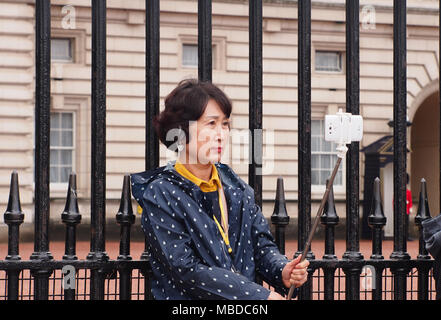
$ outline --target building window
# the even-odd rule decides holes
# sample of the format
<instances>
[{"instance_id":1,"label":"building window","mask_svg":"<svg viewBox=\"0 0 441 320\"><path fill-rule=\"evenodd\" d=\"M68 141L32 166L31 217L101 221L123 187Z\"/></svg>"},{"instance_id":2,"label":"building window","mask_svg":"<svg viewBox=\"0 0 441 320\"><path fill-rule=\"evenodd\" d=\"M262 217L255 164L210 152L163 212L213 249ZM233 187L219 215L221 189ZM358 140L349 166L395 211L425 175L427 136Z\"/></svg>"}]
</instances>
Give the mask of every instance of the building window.
<instances>
[{"instance_id":1,"label":"building window","mask_svg":"<svg viewBox=\"0 0 441 320\"><path fill-rule=\"evenodd\" d=\"M183 44L182 51L182 65L185 67L198 67L198 46L194 44Z\"/></svg>"},{"instance_id":2,"label":"building window","mask_svg":"<svg viewBox=\"0 0 441 320\"><path fill-rule=\"evenodd\" d=\"M198 45L196 44L183 44L182 49L182 66L186 68L197 68L198 66ZM213 43L212 48L212 68L214 69L218 69L221 67L217 64L216 60L217 55L217 45Z\"/></svg>"},{"instance_id":3,"label":"building window","mask_svg":"<svg viewBox=\"0 0 441 320\"><path fill-rule=\"evenodd\" d=\"M52 38L51 41L51 60L57 62L72 62L74 61L73 52L73 39L69 38Z\"/></svg>"},{"instance_id":4,"label":"building window","mask_svg":"<svg viewBox=\"0 0 441 320\"><path fill-rule=\"evenodd\" d=\"M341 52L333 51L316 51L315 56L315 70L317 71L334 72L341 72L342 70L342 54Z\"/></svg>"},{"instance_id":5,"label":"building window","mask_svg":"<svg viewBox=\"0 0 441 320\"><path fill-rule=\"evenodd\" d=\"M50 120L51 124L50 133L50 183L67 183L71 172L73 171L74 147L74 114L71 112L57 112L51 113Z\"/></svg>"},{"instance_id":6,"label":"building window","mask_svg":"<svg viewBox=\"0 0 441 320\"><path fill-rule=\"evenodd\" d=\"M313 185L326 186L326 180L330 178L331 175L337 160L337 150L336 152L337 145L336 143L330 142L324 140L324 120L312 120L311 125L311 184ZM333 184L335 186L343 186L343 166L340 165Z\"/></svg>"}]
</instances>

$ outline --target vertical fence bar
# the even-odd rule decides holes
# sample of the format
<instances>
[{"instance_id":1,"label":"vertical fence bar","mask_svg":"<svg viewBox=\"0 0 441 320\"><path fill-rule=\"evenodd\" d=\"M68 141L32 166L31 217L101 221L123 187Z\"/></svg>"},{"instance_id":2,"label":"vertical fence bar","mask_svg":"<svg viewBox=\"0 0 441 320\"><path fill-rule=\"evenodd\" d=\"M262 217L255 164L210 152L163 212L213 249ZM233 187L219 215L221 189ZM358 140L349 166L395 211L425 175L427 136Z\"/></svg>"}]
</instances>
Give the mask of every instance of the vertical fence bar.
<instances>
[{"instance_id":1,"label":"vertical fence bar","mask_svg":"<svg viewBox=\"0 0 441 320\"><path fill-rule=\"evenodd\" d=\"M249 138L249 156L248 183L254 189L255 203L262 208L262 116L263 85L262 50L262 25L263 13L262 0L256 0L254 1L249 1ZM257 279L257 283L262 283L262 279Z\"/></svg>"},{"instance_id":2,"label":"vertical fence bar","mask_svg":"<svg viewBox=\"0 0 441 320\"><path fill-rule=\"evenodd\" d=\"M198 74L199 80L212 82L212 0L198 0Z\"/></svg>"},{"instance_id":3,"label":"vertical fence bar","mask_svg":"<svg viewBox=\"0 0 441 320\"><path fill-rule=\"evenodd\" d=\"M431 258L425 246L425 242L423 236L423 229L422 225L423 221L431 218L428 199L427 195L426 182L424 178L421 181L421 185L420 189L418 210L415 219L415 223L418 227L419 233L419 253L416 260L430 260ZM429 280L429 272L430 268L425 265L418 265L418 300L428 300Z\"/></svg>"},{"instance_id":4,"label":"vertical fence bar","mask_svg":"<svg viewBox=\"0 0 441 320\"><path fill-rule=\"evenodd\" d=\"M380 184L380 179L377 177L374 181L373 193L371 205L371 211L368 217L368 223L372 230L372 254L370 259L377 260L383 260L384 258L382 254L382 230L386 223L386 218L384 214L381 197ZM372 300L381 300L382 294L382 275L383 269L377 266L375 270L376 270L375 279L375 287L372 291Z\"/></svg>"},{"instance_id":5,"label":"vertical fence bar","mask_svg":"<svg viewBox=\"0 0 441 320\"><path fill-rule=\"evenodd\" d=\"M321 217L321 222L325 227L325 252L322 260L331 261L338 261L337 257L335 254L335 242L334 231L335 225L337 225L339 221L339 217L338 217L336 212L334 198L333 187L331 186L327 201L325 205L323 213ZM334 277L336 268L330 264L323 268L324 274L324 300L334 300ZM328 179L325 184L328 185L329 181Z\"/></svg>"},{"instance_id":6,"label":"vertical fence bar","mask_svg":"<svg viewBox=\"0 0 441 320\"><path fill-rule=\"evenodd\" d=\"M406 210L406 160L407 155L406 128L407 95L406 82L407 78L406 67L406 0L394 0L394 87L394 190L394 250L389 258L400 260L409 260L411 256L407 253L406 224L405 220ZM406 300L407 277L408 269L404 266L391 269L394 276L394 300Z\"/></svg>"},{"instance_id":7,"label":"vertical fence bar","mask_svg":"<svg viewBox=\"0 0 441 320\"><path fill-rule=\"evenodd\" d=\"M19 192L18 173L14 170L11 176L9 198L7 208L4 214L4 220L8 227L8 254L5 259L17 261L22 259L19 255L19 227L24 219L24 214L21 209ZM8 300L18 300L19 278L20 270L7 270L7 292Z\"/></svg>"},{"instance_id":8,"label":"vertical fence bar","mask_svg":"<svg viewBox=\"0 0 441 320\"><path fill-rule=\"evenodd\" d=\"M93 0L92 3L92 140L91 189L91 251L87 257L88 260L103 261L108 261L108 256L105 250L105 221L106 157L106 51L106 0ZM100 269L92 269L90 282L91 300L104 300L104 271Z\"/></svg>"},{"instance_id":9,"label":"vertical fence bar","mask_svg":"<svg viewBox=\"0 0 441 320\"><path fill-rule=\"evenodd\" d=\"M48 261L54 259L49 251L49 243L48 234L50 207L49 178L50 163L49 161L50 149L50 65L51 61L50 50L51 23L50 6L50 0L43 0L41 1L36 1L35 7L36 27L36 36L35 40L36 46L36 62L35 71L36 73L35 106L35 209L34 226L35 230L34 239L34 251L29 259L35 260ZM47 300L48 296L49 278L51 270L44 268L31 271L34 278L34 298L37 300Z\"/></svg>"},{"instance_id":10,"label":"vertical fence bar","mask_svg":"<svg viewBox=\"0 0 441 320\"><path fill-rule=\"evenodd\" d=\"M344 259L355 261L364 259L362 255L359 251L359 142L352 142L348 147L346 163L346 233L346 251L343 256ZM346 100L346 111L355 115L359 115L359 14L359 0L346 0ZM345 295L347 300L358 300L360 288L360 274L361 270L355 263L354 266L345 270L346 278L346 290Z\"/></svg>"},{"instance_id":11,"label":"vertical fence bar","mask_svg":"<svg viewBox=\"0 0 441 320\"><path fill-rule=\"evenodd\" d=\"M146 0L145 4L146 8L146 68L145 72L146 92L146 104L145 108L146 112L146 118L145 165L145 169L148 170L153 169L159 166L159 161L160 157L159 150L159 140L152 124L152 120L159 112L159 84L160 42L159 15L159 0Z\"/></svg>"},{"instance_id":12,"label":"vertical fence bar","mask_svg":"<svg viewBox=\"0 0 441 320\"><path fill-rule=\"evenodd\" d=\"M278 177L277 182L276 196L274 209L273 213L271 217L272 224L276 225L275 226L275 240L281 254L285 254L285 229L289 222L289 217L287 213L286 206L285 195L283 181L283 177Z\"/></svg>"},{"instance_id":13,"label":"vertical fence bar","mask_svg":"<svg viewBox=\"0 0 441 320\"><path fill-rule=\"evenodd\" d=\"M77 260L78 258L76 255L76 225L80 223L81 219L81 216L79 212L76 183L76 174L71 172L69 179L66 202L64 211L61 215L62 222L66 225L65 246L65 253L62 258L64 260ZM76 288L69 287L69 288L64 287L64 300L75 300L75 294Z\"/></svg>"},{"instance_id":14,"label":"vertical fence bar","mask_svg":"<svg viewBox=\"0 0 441 320\"><path fill-rule=\"evenodd\" d=\"M120 204L120 207L116 216L116 222L121 225L120 236L120 245L119 256L116 258L121 261L130 261L133 259L130 255L130 229L135 220L131 203L130 179L130 175L126 174L124 177L122 193ZM132 270L129 264L125 264L119 269L120 278L119 285L120 283L119 292L120 300L131 300L131 287L132 275L131 277Z\"/></svg>"},{"instance_id":15,"label":"vertical fence bar","mask_svg":"<svg viewBox=\"0 0 441 320\"><path fill-rule=\"evenodd\" d=\"M159 140L153 125L153 119L159 112L159 101L160 49L160 5L159 0L145 0L146 16L146 68L145 72L146 82L146 128L145 151L145 170L153 169L158 167L160 162L159 145ZM145 299L151 299L150 282L147 269L141 270L144 280ZM145 243L144 250L140 258L142 260L149 260L148 245L146 238Z\"/></svg>"},{"instance_id":16,"label":"vertical fence bar","mask_svg":"<svg viewBox=\"0 0 441 320\"><path fill-rule=\"evenodd\" d=\"M255 192L255 200L257 205L262 206L262 145L262 111L263 89L262 46L262 0L249 1L249 122L250 138L249 159L248 182Z\"/></svg>"},{"instance_id":17,"label":"vertical fence bar","mask_svg":"<svg viewBox=\"0 0 441 320\"><path fill-rule=\"evenodd\" d=\"M311 124L311 0L298 1L298 132L298 216L298 251L296 255L301 254L306 243L311 226ZM299 299L311 299L311 284L309 281L300 288ZM310 250L307 255L307 259L315 259L313 254Z\"/></svg>"}]
</instances>

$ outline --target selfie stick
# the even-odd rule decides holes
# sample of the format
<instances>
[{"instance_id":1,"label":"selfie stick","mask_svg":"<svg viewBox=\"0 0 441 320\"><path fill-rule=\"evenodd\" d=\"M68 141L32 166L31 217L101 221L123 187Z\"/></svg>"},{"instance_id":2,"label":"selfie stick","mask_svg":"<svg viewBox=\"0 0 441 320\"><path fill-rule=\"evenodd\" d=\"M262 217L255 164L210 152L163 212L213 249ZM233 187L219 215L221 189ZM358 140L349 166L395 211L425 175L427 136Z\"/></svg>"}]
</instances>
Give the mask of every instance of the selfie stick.
<instances>
[{"instance_id":1,"label":"selfie stick","mask_svg":"<svg viewBox=\"0 0 441 320\"><path fill-rule=\"evenodd\" d=\"M306 255L309 250L313 236L318 225L319 219L321 215L329 194L335 177L338 171L340 164L346 153L348 149L344 143L340 142L337 148L338 154L337 153L338 158L334 168L331 176L328 182L325 193L322 199L313 225L302 253L300 262L304 262ZM294 285L291 285L287 298L287 300L291 300L295 287Z\"/></svg>"}]
</instances>

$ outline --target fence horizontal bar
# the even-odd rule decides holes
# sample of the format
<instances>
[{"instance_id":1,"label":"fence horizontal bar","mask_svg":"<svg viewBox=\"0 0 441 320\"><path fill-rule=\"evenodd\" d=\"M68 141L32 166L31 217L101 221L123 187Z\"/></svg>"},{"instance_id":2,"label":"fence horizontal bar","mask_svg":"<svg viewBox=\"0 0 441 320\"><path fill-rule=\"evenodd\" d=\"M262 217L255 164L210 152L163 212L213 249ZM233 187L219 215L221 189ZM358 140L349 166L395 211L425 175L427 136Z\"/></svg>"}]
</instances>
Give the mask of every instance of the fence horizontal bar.
<instances>
[{"instance_id":1,"label":"fence horizontal bar","mask_svg":"<svg viewBox=\"0 0 441 320\"><path fill-rule=\"evenodd\" d=\"M98 260L52 260L48 261L34 260L22 260L18 261L0 260L0 270L18 270L41 269L41 268L53 270L60 269L67 265L71 265L77 269L97 269L101 268L106 269L117 269L124 268L139 269L149 271L151 268L148 260L133 260L131 261L115 260L102 261Z\"/></svg>"},{"instance_id":2,"label":"fence horizontal bar","mask_svg":"<svg viewBox=\"0 0 441 320\"><path fill-rule=\"evenodd\" d=\"M314 270L320 268L361 268L364 266L369 265L380 268L387 269L400 267L403 268L430 268L433 266L434 260L377 260L373 259L363 260L348 260L345 259L341 260L310 260L310 264L308 268Z\"/></svg>"},{"instance_id":3,"label":"fence horizontal bar","mask_svg":"<svg viewBox=\"0 0 441 320\"><path fill-rule=\"evenodd\" d=\"M116 269L125 268L129 267L135 269L152 270L148 260L133 260L129 261L117 260L100 261L94 260L74 260L70 261L66 260L52 260L48 261L34 260L20 260L16 261L6 260L0 260L0 270L23 270L43 268L54 270L55 269L61 269L68 264L78 269L93 269L97 268ZM379 260L373 259L352 261L344 259L340 260L325 260L309 260L310 263L309 268L314 270L320 268L337 268L362 267L366 265L371 265L380 268L394 268L398 267L407 268L429 268L433 267L434 260L388 260L390 259Z\"/></svg>"}]
</instances>

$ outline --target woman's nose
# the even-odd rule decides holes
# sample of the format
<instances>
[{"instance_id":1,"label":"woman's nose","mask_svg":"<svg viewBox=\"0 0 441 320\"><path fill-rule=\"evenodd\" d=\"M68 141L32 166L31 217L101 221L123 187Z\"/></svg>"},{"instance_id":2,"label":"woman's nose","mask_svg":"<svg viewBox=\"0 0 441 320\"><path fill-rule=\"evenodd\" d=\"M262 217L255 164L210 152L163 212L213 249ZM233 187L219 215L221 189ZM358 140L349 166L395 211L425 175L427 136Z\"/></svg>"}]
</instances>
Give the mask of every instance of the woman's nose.
<instances>
[{"instance_id":1,"label":"woman's nose","mask_svg":"<svg viewBox=\"0 0 441 320\"><path fill-rule=\"evenodd\" d=\"M222 127L221 125L217 125L215 129L215 138L216 140L220 140L222 137Z\"/></svg>"},{"instance_id":2,"label":"woman's nose","mask_svg":"<svg viewBox=\"0 0 441 320\"><path fill-rule=\"evenodd\" d=\"M229 130L224 129L221 125L216 128L216 135L215 137L217 141L222 141L226 139Z\"/></svg>"}]
</instances>

